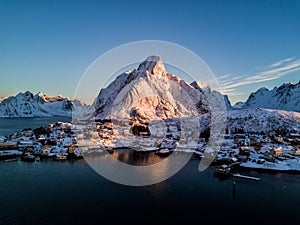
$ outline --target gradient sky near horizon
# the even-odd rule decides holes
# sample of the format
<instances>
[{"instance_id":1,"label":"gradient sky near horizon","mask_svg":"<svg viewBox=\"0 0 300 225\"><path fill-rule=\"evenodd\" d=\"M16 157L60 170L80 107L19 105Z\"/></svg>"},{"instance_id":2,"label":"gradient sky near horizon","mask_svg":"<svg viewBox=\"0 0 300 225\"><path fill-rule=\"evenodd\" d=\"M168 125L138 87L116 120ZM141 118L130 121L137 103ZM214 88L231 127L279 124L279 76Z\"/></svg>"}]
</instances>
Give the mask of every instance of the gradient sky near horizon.
<instances>
[{"instance_id":1,"label":"gradient sky near horizon","mask_svg":"<svg viewBox=\"0 0 300 225\"><path fill-rule=\"evenodd\" d=\"M148 1L29 1L0 0L0 97L13 95L28 90L34 93L41 91L50 96L61 94L65 96L73 97L80 78L91 63L100 56L111 49L123 44L135 41L148 40L161 40L175 43L187 48L194 52L206 62L218 79L221 93L228 94L232 103L246 100L249 94L262 86L272 88L286 82L299 82L300 66L300 1L220 1L158 1L154 0ZM99 79L107 80L110 75L100 75Z\"/></svg>"}]
</instances>

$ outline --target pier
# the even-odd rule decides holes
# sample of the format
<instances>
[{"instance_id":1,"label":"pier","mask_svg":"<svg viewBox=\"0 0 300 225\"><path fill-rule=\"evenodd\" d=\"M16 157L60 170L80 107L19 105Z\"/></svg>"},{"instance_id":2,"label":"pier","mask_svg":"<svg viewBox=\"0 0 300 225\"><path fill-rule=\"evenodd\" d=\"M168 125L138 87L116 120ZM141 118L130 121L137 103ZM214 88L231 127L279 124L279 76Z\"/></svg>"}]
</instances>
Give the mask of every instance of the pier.
<instances>
[{"instance_id":1,"label":"pier","mask_svg":"<svg viewBox=\"0 0 300 225\"><path fill-rule=\"evenodd\" d=\"M254 180L258 181L261 179L257 177L248 176L239 174L240 173L235 173L237 174L230 174L234 177L236 177L246 179Z\"/></svg>"},{"instance_id":2,"label":"pier","mask_svg":"<svg viewBox=\"0 0 300 225\"><path fill-rule=\"evenodd\" d=\"M221 178L225 178L229 177L231 170L240 165L240 162L235 162L233 163L232 163L228 165L225 164L217 166L214 171L214 175L219 177Z\"/></svg>"}]
</instances>

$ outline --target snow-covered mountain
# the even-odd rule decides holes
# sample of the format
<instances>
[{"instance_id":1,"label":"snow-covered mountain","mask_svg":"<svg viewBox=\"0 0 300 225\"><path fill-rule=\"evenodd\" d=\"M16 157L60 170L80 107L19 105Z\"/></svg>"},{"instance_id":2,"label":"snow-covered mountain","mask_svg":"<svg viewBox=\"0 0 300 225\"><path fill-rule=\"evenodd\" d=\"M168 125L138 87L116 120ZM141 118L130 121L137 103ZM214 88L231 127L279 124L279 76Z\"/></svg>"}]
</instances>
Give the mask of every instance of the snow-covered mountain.
<instances>
[{"instance_id":1,"label":"snow-covered mountain","mask_svg":"<svg viewBox=\"0 0 300 225\"><path fill-rule=\"evenodd\" d=\"M243 108L266 108L284 110L300 112L300 82L296 84L292 83L286 83L280 86L281 87L276 87L271 90L268 89L264 87L253 93L251 93L248 99L243 106Z\"/></svg>"},{"instance_id":2,"label":"snow-covered mountain","mask_svg":"<svg viewBox=\"0 0 300 225\"><path fill-rule=\"evenodd\" d=\"M7 98L8 97L0 97L0 103Z\"/></svg>"},{"instance_id":3,"label":"snow-covered mountain","mask_svg":"<svg viewBox=\"0 0 300 225\"><path fill-rule=\"evenodd\" d=\"M0 117L40 117L63 116L72 116L72 109L74 106L79 107L84 107L85 105L83 102L77 99L73 100L63 96L49 97L40 92L34 95L29 91L25 91L27 92L17 94L17 95L6 98L0 102Z\"/></svg>"},{"instance_id":4,"label":"snow-covered mountain","mask_svg":"<svg viewBox=\"0 0 300 225\"><path fill-rule=\"evenodd\" d=\"M237 102L231 107L234 109L242 109L245 103L240 101L238 102Z\"/></svg>"},{"instance_id":5,"label":"snow-covered mountain","mask_svg":"<svg viewBox=\"0 0 300 225\"><path fill-rule=\"evenodd\" d=\"M213 102L217 104L225 104L225 106L227 110L231 110L232 108L230 101L227 95L223 95L219 92L214 90L212 90L210 86L203 82L197 81L195 81L191 83L191 84L194 88L200 91L205 95L209 102ZM218 102L219 101L221 102Z\"/></svg>"},{"instance_id":6,"label":"snow-covered mountain","mask_svg":"<svg viewBox=\"0 0 300 225\"><path fill-rule=\"evenodd\" d=\"M194 84L190 84L176 76L167 72L159 56L151 56L139 65L138 69L131 72L127 72L120 75L106 88L101 90L94 102L95 110L95 119L119 118L128 119L137 119L143 121L157 120L161 119L190 116L194 116L209 112L211 108L208 96L204 93L209 93L209 96L214 96L215 100L223 102L223 96L219 93L210 91L205 91L198 85Z\"/></svg>"}]
</instances>

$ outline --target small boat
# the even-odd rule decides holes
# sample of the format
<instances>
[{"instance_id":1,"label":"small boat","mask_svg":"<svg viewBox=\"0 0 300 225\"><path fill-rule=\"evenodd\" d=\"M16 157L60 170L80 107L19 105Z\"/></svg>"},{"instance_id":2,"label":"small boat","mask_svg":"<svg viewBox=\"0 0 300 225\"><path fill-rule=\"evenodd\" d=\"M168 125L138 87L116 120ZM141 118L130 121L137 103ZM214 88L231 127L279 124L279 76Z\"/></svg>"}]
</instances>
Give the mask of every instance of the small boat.
<instances>
[{"instance_id":1,"label":"small boat","mask_svg":"<svg viewBox=\"0 0 300 225\"><path fill-rule=\"evenodd\" d=\"M109 147L107 148L105 148L109 154L113 154L114 152L113 148Z\"/></svg>"},{"instance_id":2,"label":"small boat","mask_svg":"<svg viewBox=\"0 0 300 225\"><path fill-rule=\"evenodd\" d=\"M67 156L65 155L56 155L54 158L54 160L58 161L62 161L67 160Z\"/></svg>"},{"instance_id":3,"label":"small boat","mask_svg":"<svg viewBox=\"0 0 300 225\"><path fill-rule=\"evenodd\" d=\"M7 159L3 161L8 162L18 161L18 158L10 158L12 159Z\"/></svg>"},{"instance_id":4,"label":"small boat","mask_svg":"<svg viewBox=\"0 0 300 225\"><path fill-rule=\"evenodd\" d=\"M159 155L160 156L166 156L170 155L173 151L174 150L164 149L160 149L160 150L155 152L155 154Z\"/></svg>"},{"instance_id":5,"label":"small boat","mask_svg":"<svg viewBox=\"0 0 300 225\"><path fill-rule=\"evenodd\" d=\"M22 155L21 160L23 161L30 162L34 162L35 160L35 156L31 154L24 154L26 155Z\"/></svg>"},{"instance_id":6,"label":"small boat","mask_svg":"<svg viewBox=\"0 0 300 225\"><path fill-rule=\"evenodd\" d=\"M217 166L214 171L214 175L219 177L221 178L225 178L229 176L230 174L231 169L230 166L223 164L224 165Z\"/></svg>"},{"instance_id":7,"label":"small boat","mask_svg":"<svg viewBox=\"0 0 300 225\"><path fill-rule=\"evenodd\" d=\"M204 158L204 157L203 153L196 151L194 153L194 157L198 159L200 159Z\"/></svg>"}]
</instances>

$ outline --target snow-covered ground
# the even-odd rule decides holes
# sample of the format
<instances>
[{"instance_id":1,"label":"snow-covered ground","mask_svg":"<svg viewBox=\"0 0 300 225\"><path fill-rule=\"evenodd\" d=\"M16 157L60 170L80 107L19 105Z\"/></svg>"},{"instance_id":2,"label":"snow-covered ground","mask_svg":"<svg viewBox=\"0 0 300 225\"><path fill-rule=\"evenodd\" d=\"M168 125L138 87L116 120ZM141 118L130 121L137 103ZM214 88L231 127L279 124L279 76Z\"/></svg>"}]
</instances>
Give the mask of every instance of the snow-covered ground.
<instances>
[{"instance_id":1,"label":"snow-covered ground","mask_svg":"<svg viewBox=\"0 0 300 225\"><path fill-rule=\"evenodd\" d=\"M300 127L300 113L296 112L279 110L272 109L258 108L253 109L249 109L233 110L227 112L227 125L232 133L237 132L237 130L242 129L246 133L267 133L276 131L279 129L283 129L289 131L296 127Z\"/></svg>"},{"instance_id":2,"label":"snow-covered ground","mask_svg":"<svg viewBox=\"0 0 300 225\"><path fill-rule=\"evenodd\" d=\"M249 161L241 164L242 167L250 168L263 169L281 171L300 171L300 159L289 159L291 160L279 161L278 161L275 163L266 162L262 164L259 164Z\"/></svg>"}]
</instances>

